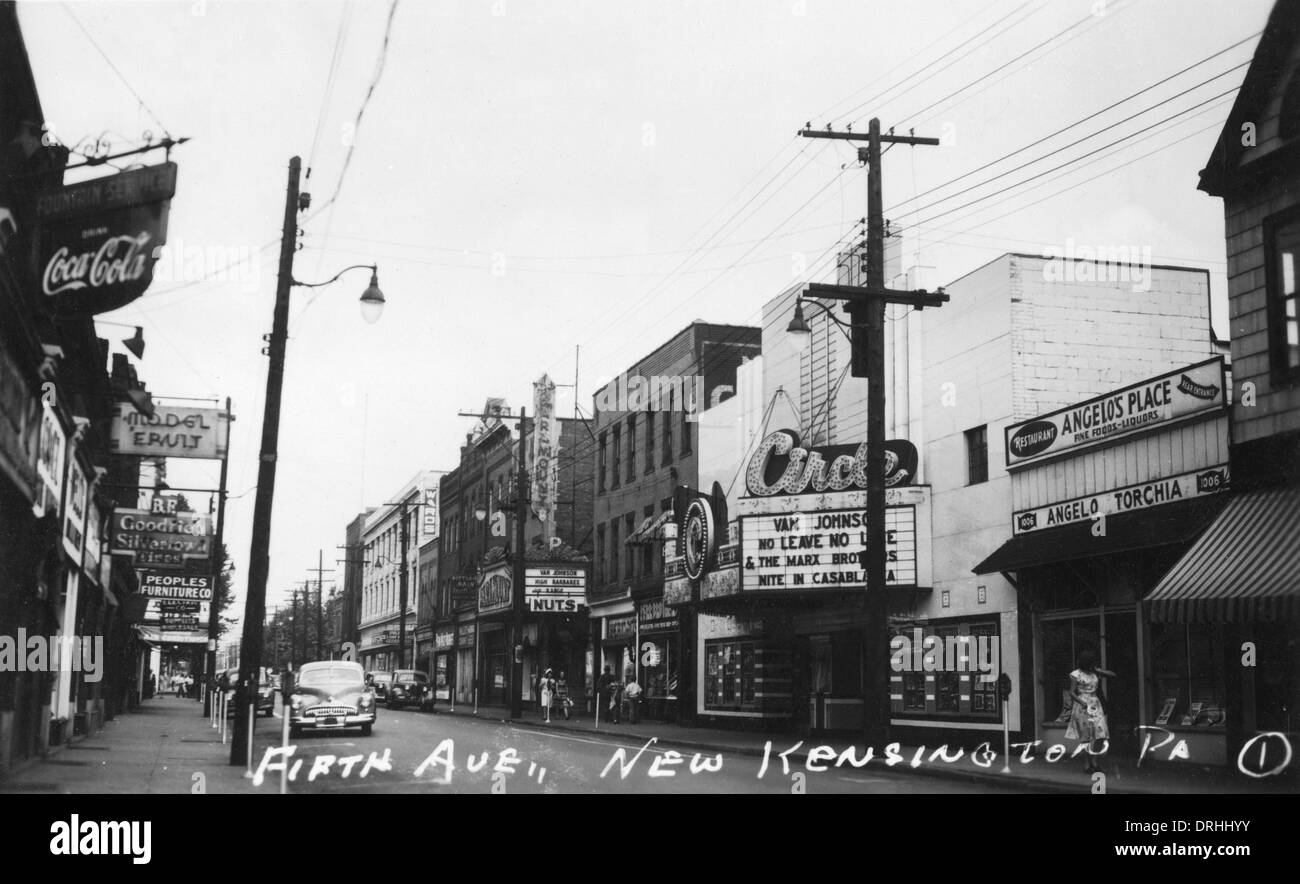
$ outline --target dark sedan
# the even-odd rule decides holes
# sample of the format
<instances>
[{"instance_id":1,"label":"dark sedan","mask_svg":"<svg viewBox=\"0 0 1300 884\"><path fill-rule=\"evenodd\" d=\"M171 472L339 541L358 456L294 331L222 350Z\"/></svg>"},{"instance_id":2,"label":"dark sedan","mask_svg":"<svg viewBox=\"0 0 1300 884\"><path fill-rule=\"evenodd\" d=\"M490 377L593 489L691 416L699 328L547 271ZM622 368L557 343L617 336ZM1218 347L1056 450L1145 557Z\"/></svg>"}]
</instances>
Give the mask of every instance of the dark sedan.
<instances>
[{"instance_id":1,"label":"dark sedan","mask_svg":"<svg viewBox=\"0 0 1300 884\"><path fill-rule=\"evenodd\" d=\"M394 708L411 705L422 708L428 703L431 696L428 678L425 673L415 670L394 670L387 694L387 707Z\"/></svg>"}]
</instances>

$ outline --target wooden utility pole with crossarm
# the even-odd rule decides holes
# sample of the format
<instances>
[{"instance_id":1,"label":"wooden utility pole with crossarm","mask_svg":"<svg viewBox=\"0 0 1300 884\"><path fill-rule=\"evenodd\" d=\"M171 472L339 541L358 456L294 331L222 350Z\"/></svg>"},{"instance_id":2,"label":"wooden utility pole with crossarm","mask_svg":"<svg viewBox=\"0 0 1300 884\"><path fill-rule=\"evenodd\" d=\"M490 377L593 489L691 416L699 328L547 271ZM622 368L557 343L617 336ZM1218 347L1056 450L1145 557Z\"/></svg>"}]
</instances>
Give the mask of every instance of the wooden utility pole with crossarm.
<instances>
[{"instance_id":1,"label":"wooden utility pole with crossarm","mask_svg":"<svg viewBox=\"0 0 1300 884\"><path fill-rule=\"evenodd\" d=\"M803 291L807 297L843 301L850 317L851 374L868 379L867 402L867 540L864 552L866 577L863 684L864 696L864 734L868 745L884 745L889 741L890 699L888 604L886 592L887 557L885 524L884 375L884 324L886 303L903 303L918 309L940 306L950 298L940 290L935 293L886 289L884 275L884 229L882 199L881 144L938 145L939 139L881 134L879 119L871 119L868 133L813 131L810 126L798 133L804 137L868 142L866 147L859 149L859 160L868 165L868 209L866 286L811 284Z\"/></svg>"}]
</instances>

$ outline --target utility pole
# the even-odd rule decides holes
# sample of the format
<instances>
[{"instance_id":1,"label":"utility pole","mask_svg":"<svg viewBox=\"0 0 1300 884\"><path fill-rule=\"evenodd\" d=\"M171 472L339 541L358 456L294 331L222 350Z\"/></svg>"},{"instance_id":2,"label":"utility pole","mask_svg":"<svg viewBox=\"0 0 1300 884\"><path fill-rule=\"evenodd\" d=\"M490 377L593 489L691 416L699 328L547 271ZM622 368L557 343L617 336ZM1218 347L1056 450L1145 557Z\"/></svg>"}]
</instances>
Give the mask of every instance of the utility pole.
<instances>
[{"instance_id":1,"label":"utility pole","mask_svg":"<svg viewBox=\"0 0 1300 884\"><path fill-rule=\"evenodd\" d=\"M317 574L316 631L316 654L315 659L319 660L324 659L323 652L322 627L322 607L323 573L327 573L323 567L323 548L318 552L318 567L314 569L306 569ZM335 573L331 569L328 573Z\"/></svg>"},{"instance_id":2,"label":"utility pole","mask_svg":"<svg viewBox=\"0 0 1300 884\"><path fill-rule=\"evenodd\" d=\"M409 552L409 531L408 504L404 501L399 504L400 529L399 582L399 630L398 669L405 669L406 633L406 610L408 602L409 580L408 558Z\"/></svg>"},{"instance_id":3,"label":"utility pole","mask_svg":"<svg viewBox=\"0 0 1300 884\"><path fill-rule=\"evenodd\" d=\"M223 539L229 452L229 440L227 440L227 450L221 460L217 506L217 519L212 557L213 597L209 604L208 640L205 658L204 674L205 683L210 682L216 670L216 646L218 637L220 610L219 588L223 573ZM209 715L211 711L212 691L205 690L204 714ZM226 397L226 413L230 417L231 407L231 397Z\"/></svg>"},{"instance_id":4,"label":"utility pole","mask_svg":"<svg viewBox=\"0 0 1300 884\"><path fill-rule=\"evenodd\" d=\"M522 718L523 663L522 659L524 590L525 582L525 524L528 502L527 494L528 482L526 463L526 409L521 406L519 416L519 434L516 477L515 526L515 547L512 565L512 611L513 647L512 680L510 715L512 719Z\"/></svg>"},{"instance_id":5,"label":"utility pole","mask_svg":"<svg viewBox=\"0 0 1300 884\"><path fill-rule=\"evenodd\" d=\"M290 158L284 213L272 331L267 339L268 375L248 571L249 575L241 649L240 679L236 695L236 709L231 748L231 765L247 764L248 733L252 723L248 714L249 700L255 696L261 660L266 587L269 570L269 552L285 359L287 346L290 294L293 283L293 262L296 246L301 160L297 156Z\"/></svg>"},{"instance_id":6,"label":"utility pole","mask_svg":"<svg viewBox=\"0 0 1300 884\"><path fill-rule=\"evenodd\" d=\"M888 622L884 424L884 327L886 303L904 303L921 310L925 306L941 306L949 297L941 293L895 291L884 287L884 227L882 201L881 144L939 145L939 139L881 134L879 118L871 118L868 133L801 130L802 137L867 141L867 148L859 148L859 159L868 165L868 213L866 287L812 284L806 288L807 295L847 301L851 324L851 366L854 377L867 377L867 539L864 553L867 584L864 602L865 633L863 677L864 691L864 734L868 745L884 745L889 741L890 709L889 627Z\"/></svg>"}]
</instances>

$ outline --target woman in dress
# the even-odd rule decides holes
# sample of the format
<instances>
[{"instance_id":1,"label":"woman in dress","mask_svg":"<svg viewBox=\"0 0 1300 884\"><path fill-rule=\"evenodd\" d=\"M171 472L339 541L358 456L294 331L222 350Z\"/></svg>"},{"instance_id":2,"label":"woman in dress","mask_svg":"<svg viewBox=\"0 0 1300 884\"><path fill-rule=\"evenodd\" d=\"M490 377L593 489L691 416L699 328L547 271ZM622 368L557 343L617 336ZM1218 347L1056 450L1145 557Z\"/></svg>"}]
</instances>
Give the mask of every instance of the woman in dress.
<instances>
[{"instance_id":1,"label":"woman in dress","mask_svg":"<svg viewBox=\"0 0 1300 884\"><path fill-rule=\"evenodd\" d=\"M540 691L541 703L546 722L550 722L550 716L551 708L556 686L552 670L548 668L540 681L539 687Z\"/></svg>"},{"instance_id":2,"label":"woman in dress","mask_svg":"<svg viewBox=\"0 0 1300 884\"><path fill-rule=\"evenodd\" d=\"M1089 773L1101 770L1098 757L1105 752L1105 747L1098 747L1098 743L1104 741L1108 747L1109 735L1107 720L1099 691L1100 677L1114 677L1115 673L1097 667L1095 654L1088 649L1079 653L1076 670L1070 673L1069 694L1073 702L1066 738L1088 743L1084 772Z\"/></svg>"}]
</instances>

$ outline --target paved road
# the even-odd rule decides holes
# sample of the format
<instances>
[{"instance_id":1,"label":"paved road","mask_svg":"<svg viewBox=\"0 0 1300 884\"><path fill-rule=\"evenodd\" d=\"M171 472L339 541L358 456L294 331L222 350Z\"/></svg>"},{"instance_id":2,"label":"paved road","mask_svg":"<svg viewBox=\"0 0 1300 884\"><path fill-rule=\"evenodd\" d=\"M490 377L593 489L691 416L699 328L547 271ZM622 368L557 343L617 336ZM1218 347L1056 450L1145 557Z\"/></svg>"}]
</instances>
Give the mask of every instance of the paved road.
<instances>
[{"instance_id":1,"label":"paved road","mask_svg":"<svg viewBox=\"0 0 1300 884\"><path fill-rule=\"evenodd\" d=\"M808 794L1014 793L1015 789L999 789L964 781L888 771L878 760L859 770L830 761L826 772L808 771L792 763L788 774L775 754L786 747L774 743L774 754L764 771L762 757L711 753L659 743L648 746L612 735L551 730L538 723L511 724L459 716L382 709L372 735L363 737L358 730L308 732L290 744L296 748L288 764L302 760L288 787L295 793L396 792L445 793L622 793L719 793L780 794L801 788ZM260 766L268 747L279 746L279 711L274 720L260 719L254 757ZM279 769L266 767L258 792L277 788ZM680 762L674 764L673 750L680 752ZM795 771L803 772L802 781L796 783ZM346 759L355 759L345 771Z\"/></svg>"}]
</instances>

